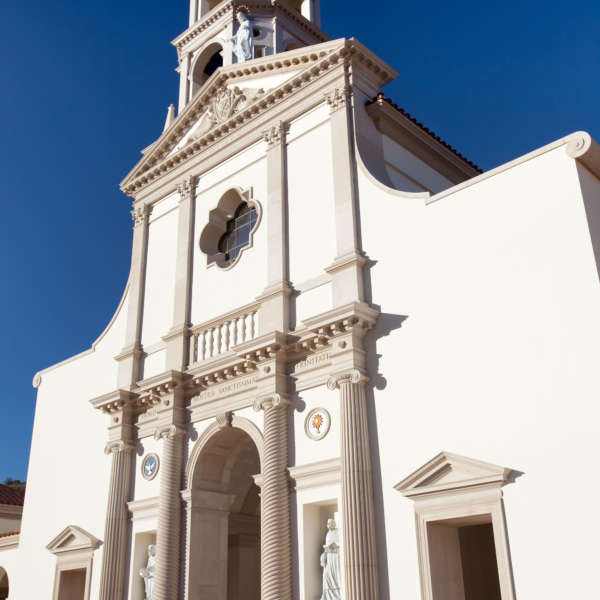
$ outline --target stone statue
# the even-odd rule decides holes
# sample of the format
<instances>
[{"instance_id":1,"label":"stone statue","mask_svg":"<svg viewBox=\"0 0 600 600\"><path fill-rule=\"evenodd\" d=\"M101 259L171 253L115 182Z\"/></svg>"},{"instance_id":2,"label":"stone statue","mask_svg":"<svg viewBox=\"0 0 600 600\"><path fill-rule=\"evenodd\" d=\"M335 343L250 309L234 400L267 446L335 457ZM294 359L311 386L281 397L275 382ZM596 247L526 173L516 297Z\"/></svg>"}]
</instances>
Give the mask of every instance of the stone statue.
<instances>
[{"instance_id":1,"label":"stone statue","mask_svg":"<svg viewBox=\"0 0 600 600\"><path fill-rule=\"evenodd\" d=\"M323 569L323 576L322 581L323 587L321 600L341 600L341 578L340 557L339 552L340 548L339 543L339 533L334 519L330 518L327 522L327 526L328 530L320 559L320 563Z\"/></svg>"},{"instance_id":2,"label":"stone statue","mask_svg":"<svg viewBox=\"0 0 600 600\"><path fill-rule=\"evenodd\" d=\"M148 545L148 557L147 564L145 568L140 569L139 574L144 579L145 591L145 595L144 600L152 600L153 592L153 586L155 573L156 557L156 549L154 544Z\"/></svg>"},{"instance_id":3,"label":"stone statue","mask_svg":"<svg viewBox=\"0 0 600 600\"><path fill-rule=\"evenodd\" d=\"M248 10L239 8L237 12L237 18L239 25L236 35L231 38L222 40L233 44L233 52L237 58L237 62L244 62L253 58L254 54L254 42L253 29L250 20Z\"/></svg>"}]
</instances>

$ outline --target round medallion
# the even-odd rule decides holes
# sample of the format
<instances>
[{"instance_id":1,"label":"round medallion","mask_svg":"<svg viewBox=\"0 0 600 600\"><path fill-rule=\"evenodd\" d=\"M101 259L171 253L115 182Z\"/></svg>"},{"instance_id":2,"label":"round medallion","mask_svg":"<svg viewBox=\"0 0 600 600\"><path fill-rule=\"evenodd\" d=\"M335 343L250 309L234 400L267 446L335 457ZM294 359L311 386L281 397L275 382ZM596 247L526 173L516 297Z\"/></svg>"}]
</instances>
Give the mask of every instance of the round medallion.
<instances>
[{"instance_id":1,"label":"round medallion","mask_svg":"<svg viewBox=\"0 0 600 600\"><path fill-rule=\"evenodd\" d=\"M150 480L154 479L158 472L159 468L159 458L157 454L153 453L149 453L144 457L142 461L141 468L142 475L146 480Z\"/></svg>"},{"instance_id":2,"label":"round medallion","mask_svg":"<svg viewBox=\"0 0 600 600\"><path fill-rule=\"evenodd\" d=\"M317 408L310 411L307 416L305 422L305 432L308 437L316 441L323 439L329 431L331 423L330 413L323 408Z\"/></svg>"}]
</instances>

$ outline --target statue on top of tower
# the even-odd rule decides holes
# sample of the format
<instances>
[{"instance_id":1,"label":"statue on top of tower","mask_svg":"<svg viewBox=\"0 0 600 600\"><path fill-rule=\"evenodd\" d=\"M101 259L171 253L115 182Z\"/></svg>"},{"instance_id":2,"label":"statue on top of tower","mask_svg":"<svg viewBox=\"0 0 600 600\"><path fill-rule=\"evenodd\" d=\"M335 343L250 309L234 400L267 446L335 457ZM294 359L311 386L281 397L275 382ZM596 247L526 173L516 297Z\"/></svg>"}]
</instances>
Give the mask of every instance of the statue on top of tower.
<instances>
[{"instance_id":1,"label":"statue on top of tower","mask_svg":"<svg viewBox=\"0 0 600 600\"><path fill-rule=\"evenodd\" d=\"M253 29L250 20L250 9L244 5L237 8L236 14L239 25L237 32L233 37L222 40L233 44L233 52L237 58L237 62L244 62L254 57L254 40Z\"/></svg>"}]
</instances>

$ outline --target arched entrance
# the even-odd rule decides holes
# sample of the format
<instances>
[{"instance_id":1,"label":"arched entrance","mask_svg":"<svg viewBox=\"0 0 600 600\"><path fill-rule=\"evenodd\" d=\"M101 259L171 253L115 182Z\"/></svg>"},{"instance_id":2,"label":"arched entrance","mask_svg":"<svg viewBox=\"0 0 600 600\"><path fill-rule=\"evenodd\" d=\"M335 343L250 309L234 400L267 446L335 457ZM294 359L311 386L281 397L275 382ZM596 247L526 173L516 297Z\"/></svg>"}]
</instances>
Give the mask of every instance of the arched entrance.
<instances>
[{"instance_id":1,"label":"arched entrance","mask_svg":"<svg viewBox=\"0 0 600 600\"><path fill-rule=\"evenodd\" d=\"M9 595L9 581L7 572L4 568L0 567L0 600L6 600Z\"/></svg>"},{"instance_id":2,"label":"arched entrance","mask_svg":"<svg viewBox=\"0 0 600 600\"><path fill-rule=\"evenodd\" d=\"M198 442L192 454L188 476L187 503L189 545L188 568L188 600L260 600L260 505L259 490L252 477L260 472L260 454L256 444L247 432L235 426L220 428L213 426Z\"/></svg>"},{"instance_id":3,"label":"arched entrance","mask_svg":"<svg viewBox=\"0 0 600 600\"><path fill-rule=\"evenodd\" d=\"M191 79L191 95L193 98L208 79L217 69L223 65L223 47L218 43L214 42L205 47L201 52L194 60L192 67L190 79Z\"/></svg>"}]
</instances>

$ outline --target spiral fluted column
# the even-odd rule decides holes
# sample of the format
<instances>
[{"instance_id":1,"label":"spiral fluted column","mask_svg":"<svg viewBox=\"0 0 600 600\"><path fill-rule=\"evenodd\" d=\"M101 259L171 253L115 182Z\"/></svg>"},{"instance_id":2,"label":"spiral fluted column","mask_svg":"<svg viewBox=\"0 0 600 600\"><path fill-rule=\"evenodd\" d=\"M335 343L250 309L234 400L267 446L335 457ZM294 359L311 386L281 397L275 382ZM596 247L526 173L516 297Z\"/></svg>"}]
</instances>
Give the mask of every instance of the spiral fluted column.
<instances>
[{"instance_id":1,"label":"spiral fluted column","mask_svg":"<svg viewBox=\"0 0 600 600\"><path fill-rule=\"evenodd\" d=\"M120 440L108 443L104 452L112 455L112 459L109 494L104 539L103 558L99 596L100 600L123 600L125 596L124 582L127 559L126 554L128 542L128 511L127 504L131 487L132 472L134 464L134 445Z\"/></svg>"},{"instance_id":2,"label":"spiral fluted column","mask_svg":"<svg viewBox=\"0 0 600 600\"><path fill-rule=\"evenodd\" d=\"M291 600L291 588L292 584L291 571L291 515L288 476L288 427L290 404L287 399L276 393L256 401L255 410L264 410L264 449L262 469L261 502L261 600Z\"/></svg>"},{"instance_id":3,"label":"spiral fluted column","mask_svg":"<svg viewBox=\"0 0 600 600\"><path fill-rule=\"evenodd\" d=\"M181 488L182 480L182 468L186 431L175 425L170 425L159 429L155 433L155 438L164 440L161 455L161 462L159 504L156 549L156 566L153 593L153 600L175 600L179 597L180 575L180 555L182 528Z\"/></svg>"},{"instance_id":4,"label":"spiral fluted column","mask_svg":"<svg viewBox=\"0 0 600 600\"><path fill-rule=\"evenodd\" d=\"M331 378L328 382L329 389L339 388L341 405L341 468L345 595L346 600L378 600L378 575L371 460L370 455L365 385L367 380L357 369Z\"/></svg>"}]
</instances>

